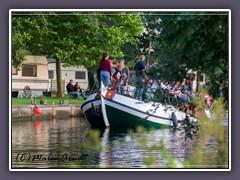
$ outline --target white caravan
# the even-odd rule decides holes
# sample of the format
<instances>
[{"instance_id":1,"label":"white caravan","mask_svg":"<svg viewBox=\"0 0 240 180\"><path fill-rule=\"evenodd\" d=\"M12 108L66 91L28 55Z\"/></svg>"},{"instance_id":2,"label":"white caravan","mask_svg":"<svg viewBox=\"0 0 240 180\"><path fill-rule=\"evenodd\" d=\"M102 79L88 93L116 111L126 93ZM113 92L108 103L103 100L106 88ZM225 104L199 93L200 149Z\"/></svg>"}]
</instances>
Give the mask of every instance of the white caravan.
<instances>
[{"instance_id":1,"label":"white caravan","mask_svg":"<svg viewBox=\"0 0 240 180\"><path fill-rule=\"evenodd\" d=\"M26 60L23 63L22 67L18 70L14 67L12 65L12 96L15 97L33 97L42 96L44 91L45 92L46 92L48 87L49 80L48 79L49 75L48 74L48 62L45 56L26 56Z\"/></svg>"}]
</instances>

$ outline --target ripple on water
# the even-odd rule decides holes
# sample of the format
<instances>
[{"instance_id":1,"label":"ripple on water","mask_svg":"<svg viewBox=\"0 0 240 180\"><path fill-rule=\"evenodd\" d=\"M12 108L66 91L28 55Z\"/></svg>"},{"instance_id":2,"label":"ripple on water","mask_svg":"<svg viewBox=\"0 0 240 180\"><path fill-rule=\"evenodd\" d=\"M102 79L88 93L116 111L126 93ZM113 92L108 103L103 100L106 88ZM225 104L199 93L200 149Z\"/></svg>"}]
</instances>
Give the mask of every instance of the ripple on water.
<instances>
[{"instance_id":1,"label":"ripple on water","mask_svg":"<svg viewBox=\"0 0 240 180\"><path fill-rule=\"evenodd\" d=\"M111 129L102 130L98 139L99 144L95 144L94 140L90 138L88 133L90 129L87 121L83 118L73 118L69 119L31 121L12 121L12 168L97 168L101 167L116 168L141 168L148 167L145 162L155 162L157 167L166 167L169 157L174 157L177 165L181 167L183 161L187 158L191 157L191 154L197 142L197 136L193 135L192 139L186 137L185 131L181 129L173 131L172 129L160 129L149 132L136 133L136 132L129 133L125 130L115 129ZM89 155L85 160L73 161L51 161L47 160L31 161L17 161L17 157L19 153L27 153L31 154L31 157L35 155L42 155L42 157L62 157L65 153L74 158L80 157L83 153ZM205 151L210 152L214 154L216 146L216 139L209 139L207 143ZM217 157L215 154L214 158L205 156L211 165ZM100 152L93 150L97 145L101 147L101 151ZM90 149L85 146L87 142L94 147ZM159 147L162 142L164 145L164 150ZM152 155L156 158L151 161ZM228 131L226 131L226 139L228 136Z\"/></svg>"}]
</instances>

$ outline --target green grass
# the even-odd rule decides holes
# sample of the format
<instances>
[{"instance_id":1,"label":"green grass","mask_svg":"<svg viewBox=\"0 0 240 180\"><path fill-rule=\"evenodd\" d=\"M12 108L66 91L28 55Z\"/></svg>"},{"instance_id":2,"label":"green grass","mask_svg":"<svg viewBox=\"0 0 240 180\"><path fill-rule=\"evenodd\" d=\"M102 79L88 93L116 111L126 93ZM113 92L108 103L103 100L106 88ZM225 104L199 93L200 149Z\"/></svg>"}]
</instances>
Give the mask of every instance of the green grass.
<instances>
[{"instance_id":1,"label":"green grass","mask_svg":"<svg viewBox=\"0 0 240 180\"><path fill-rule=\"evenodd\" d=\"M61 99L68 100L68 103L71 104L81 104L85 102L85 100L81 97L78 98L80 99L73 99L68 97L70 96L65 96L64 98L52 97L43 97L44 100L47 100L47 104L50 105L54 104L52 103L59 104ZM40 103L40 99L42 98L39 97L35 97L37 98L12 98L12 105L30 105L31 103L31 99L34 99L35 100L37 105L41 104Z\"/></svg>"}]
</instances>

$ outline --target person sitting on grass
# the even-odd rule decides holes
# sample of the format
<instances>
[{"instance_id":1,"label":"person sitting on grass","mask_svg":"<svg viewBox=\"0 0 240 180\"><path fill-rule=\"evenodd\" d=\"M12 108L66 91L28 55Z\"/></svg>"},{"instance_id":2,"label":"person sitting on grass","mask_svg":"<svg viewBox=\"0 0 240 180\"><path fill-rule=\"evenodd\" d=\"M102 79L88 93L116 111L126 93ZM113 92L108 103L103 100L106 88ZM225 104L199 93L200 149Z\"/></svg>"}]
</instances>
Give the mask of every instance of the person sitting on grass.
<instances>
[{"instance_id":1,"label":"person sitting on grass","mask_svg":"<svg viewBox=\"0 0 240 180\"><path fill-rule=\"evenodd\" d=\"M72 95L76 100L79 96L79 92L78 94L74 89L73 83L74 83L72 79L71 79L67 85L66 87L68 94Z\"/></svg>"},{"instance_id":2,"label":"person sitting on grass","mask_svg":"<svg viewBox=\"0 0 240 180\"><path fill-rule=\"evenodd\" d=\"M76 91L80 97L81 95L83 99L86 100L87 98L83 91L82 90L80 86L80 84L81 83L77 82L76 83L74 86L75 93Z\"/></svg>"}]
</instances>

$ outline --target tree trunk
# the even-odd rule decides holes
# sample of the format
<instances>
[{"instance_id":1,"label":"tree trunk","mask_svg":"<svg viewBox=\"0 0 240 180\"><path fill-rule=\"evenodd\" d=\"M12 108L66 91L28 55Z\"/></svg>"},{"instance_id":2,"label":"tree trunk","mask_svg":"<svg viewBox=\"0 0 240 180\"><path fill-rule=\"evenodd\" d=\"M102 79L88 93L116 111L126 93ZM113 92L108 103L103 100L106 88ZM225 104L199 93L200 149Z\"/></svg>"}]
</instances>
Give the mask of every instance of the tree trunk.
<instances>
[{"instance_id":1,"label":"tree trunk","mask_svg":"<svg viewBox=\"0 0 240 180\"><path fill-rule=\"evenodd\" d=\"M94 78L94 73L89 70L88 71L88 88L90 91L95 89L96 86L95 82L93 81L95 81ZM93 87L94 85L95 87Z\"/></svg>"},{"instance_id":2,"label":"tree trunk","mask_svg":"<svg viewBox=\"0 0 240 180\"><path fill-rule=\"evenodd\" d=\"M61 60L57 59L56 60L56 69L57 83L57 97L63 98L64 95L63 90L62 80L61 65Z\"/></svg>"}]
</instances>

